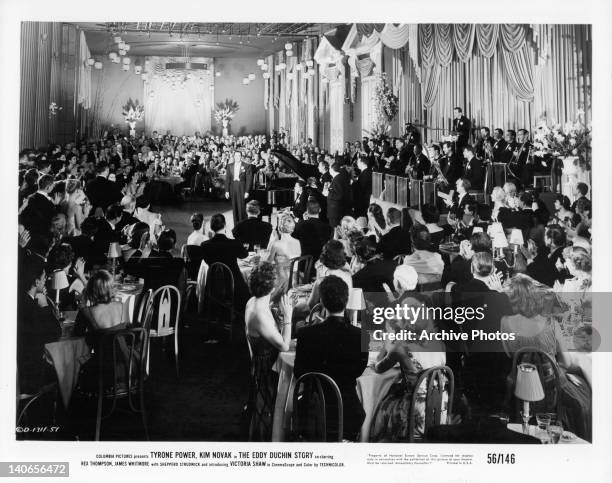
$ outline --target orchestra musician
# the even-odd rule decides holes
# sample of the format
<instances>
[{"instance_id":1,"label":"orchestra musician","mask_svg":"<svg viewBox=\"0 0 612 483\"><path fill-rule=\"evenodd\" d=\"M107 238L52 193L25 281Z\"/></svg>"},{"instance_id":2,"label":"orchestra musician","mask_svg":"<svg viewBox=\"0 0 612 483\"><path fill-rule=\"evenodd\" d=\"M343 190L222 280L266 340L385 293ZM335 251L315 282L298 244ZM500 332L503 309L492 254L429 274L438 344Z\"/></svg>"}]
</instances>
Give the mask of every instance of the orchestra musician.
<instances>
[{"instance_id":1,"label":"orchestra musician","mask_svg":"<svg viewBox=\"0 0 612 483\"><path fill-rule=\"evenodd\" d=\"M470 146L465 146L463 149L463 155L466 161L464 168L464 178L467 178L470 182L472 189L479 190L483 189L485 172L481 160L475 156L474 149Z\"/></svg>"},{"instance_id":2,"label":"orchestra musician","mask_svg":"<svg viewBox=\"0 0 612 483\"><path fill-rule=\"evenodd\" d=\"M473 145L474 151L476 156L482 160L492 161L493 155L492 148L493 140L490 135L490 129L487 127L480 127L480 136L476 143Z\"/></svg>"},{"instance_id":3,"label":"orchestra musician","mask_svg":"<svg viewBox=\"0 0 612 483\"><path fill-rule=\"evenodd\" d=\"M525 184L525 181L529 184L529 180L526 181L524 177L526 173L524 168L528 161L531 144L529 141L529 133L524 129L519 129L518 134L517 141L513 143L513 149L512 154L508 162L508 173L510 177L521 184Z\"/></svg>"},{"instance_id":4,"label":"orchestra musician","mask_svg":"<svg viewBox=\"0 0 612 483\"><path fill-rule=\"evenodd\" d=\"M500 162L508 164L510 163L513 157L516 146L516 132L513 130L507 130L505 134L505 139L506 145L503 151L500 155Z\"/></svg>"},{"instance_id":5,"label":"orchestra musician","mask_svg":"<svg viewBox=\"0 0 612 483\"><path fill-rule=\"evenodd\" d=\"M462 151L464 146L468 145L471 127L471 123L469 119L464 115L460 107L455 107L454 109L453 130L456 134L457 138L456 143L456 151L460 154Z\"/></svg>"},{"instance_id":6,"label":"orchestra musician","mask_svg":"<svg viewBox=\"0 0 612 483\"><path fill-rule=\"evenodd\" d=\"M405 176L408 172L408 168L410 165L412 156L412 152L408 148L408 147L402 138L395 138L395 145L396 153L395 158L396 162L391 172L397 175L401 176Z\"/></svg>"},{"instance_id":7,"label":"orchestra musician","mask_svg":"<svg viewBox=\"0 0 612 483\"><path fill-rule=\"evenodd\" d=\"M422 180L424 175L428 175L431 169L431 163L428 157L423 154L422 149L422 145L416 143L413 148L413 154L411 157L408 165L405 169L403 174L410 175L410 177Z\"/></svg>"},{"instance_id":8,"label":"orchestra musician","mask_svg":"<svg viewBox=\"0 0 612 483\"><path fill-rule=\"evenodd\" d=\"M442 171L442 173L446 178L450 187L454 186L457 180L463 176L463 164L459 159L454 150L454 143L450 142L445 142L442 147L444 154L440 159L440 164Z\"/></svg>"},{"instance_id":9,"label":"orchestra musician","mask_svg":"<svg viewBox=\"0 0 612 483\"><path fill-rule=\"evenodd\" d=\"M504 133L502 129L498 128L494 130L492 147L493 153L493 162L503 162L502 155L506 148L507 144L506 140L504 138Z\"/></svg>"}]
</instances>

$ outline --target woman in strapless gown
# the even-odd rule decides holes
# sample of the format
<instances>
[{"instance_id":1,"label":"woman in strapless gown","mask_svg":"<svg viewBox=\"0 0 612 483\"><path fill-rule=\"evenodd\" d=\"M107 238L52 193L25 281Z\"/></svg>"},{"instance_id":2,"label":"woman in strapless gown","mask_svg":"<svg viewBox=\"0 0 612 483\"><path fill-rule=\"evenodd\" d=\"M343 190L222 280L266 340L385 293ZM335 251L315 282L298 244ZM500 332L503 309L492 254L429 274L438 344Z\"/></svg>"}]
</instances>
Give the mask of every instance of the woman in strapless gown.
<instances>
[{"instance_id":1,"label":"woman in strapless gown","mask_svg":"<svg viewBox=\"0 0 612 483\"><path fill-rule=\"evenodd\" d=\"M269 256L268 260L276 266L277 284L271 298L273 302L277 302L284 293L286 293L290 274L291 259L301 256L301 246L299 241L291 236L295 228L295 222L293 218L290 214L285 214L280 218L279 223L278 230L280 234L280 239L272 240L269 247Z\"/></svg>"},{"instance_id":2,"label":"woman in strapless gown","mask_svg":"<svg viewBox=\"0 0 612 483\"><path fill-rule=\"evenodd\" d=\"M248 420L248 435L249 441L271 441L271 434L278 377L272 368L276 362L279 352L286 351L290 349L292 307L289 299L286 295L281 299L281 316L275 317L271 308L271 295L277 279L275 267L270 262L263 262L254 268L249 277L249 287L253 296L247 303L245 310L246 334L251 360L249 399L246 406L246 420Z\"/></svg>"}]
</instances>

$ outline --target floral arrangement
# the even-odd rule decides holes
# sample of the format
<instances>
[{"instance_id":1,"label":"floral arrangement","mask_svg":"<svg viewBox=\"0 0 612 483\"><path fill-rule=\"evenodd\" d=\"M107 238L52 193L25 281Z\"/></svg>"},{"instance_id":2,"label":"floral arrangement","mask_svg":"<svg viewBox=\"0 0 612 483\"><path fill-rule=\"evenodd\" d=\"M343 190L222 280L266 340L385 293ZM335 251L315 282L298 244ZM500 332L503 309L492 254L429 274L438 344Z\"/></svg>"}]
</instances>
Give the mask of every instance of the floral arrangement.
<instances>
[{"instance_id":1,"label":"floral arrangement","mask_svg":"<svg viewBox=\"0 0 612 483\"><path fill-rule=\"evenodd\" d=\"M398 97L394 95L387 80L387 76L384 72L383 74L378 74L378 79L374 91L375 111L378 118L384 118L389 123L391 123L397 114L399 107L399 101Z\"/></svg>"},{"instance_id":2,"label":"floral arrangement","mask_svg":"<svg viewBox=\"0 0 612 483\"><path fill-rule=\"evenodd\" d=\"M374 104L375 120L371 129L368 133L372 138L380 139L388 136L391 129L391 123L397 115L399 107L399 101L398 97L394 95L387 80L387 74L378 74L378 78L374 89L373 100Z\"/></svg>"},{"instance_id":3,"label":"floral arrangement","mask_svg":"<svg viewBox=\"0 0 612 483\"><path fill-rule=\"evenodd\" d=\"M577 110L577 119L573 122L567 122L562 125L557 123L551 126L546 125L545 120L541 120L536 129L534 135L534 155L542 157L549 156L560 157L564 158L569 157L579 157L583 162L589 158L591 138L591 131L590 126L586 126L584 122L584 110Z\"/></svg>"},{"instance_id":4,"label":"floral arrangement","mask_svg":"<svg viewBox=\"0 0 612 483\"><path fill-rule=\"evenodd\" d=\"M57 115L60 110L64 109L55 102L51 102L51 103L49 106L49 117Z\"/></svg>"},{"instance_id":5,"label":"floral arrangement","mask_svg":"<svg viewBox=\"0 0 612 483\"><path fill-rule=\"evenodd\" d=\"M238 103L231 99L226 99L225 101L217 104L217 108L214 113L215 120L219 123L227 122L233 118L236 113L239 109Z\"/></svg>"},{"instance_id":6,"label":"floral arrangement","mask_svg":"<svg viewBox=\"0 0 612 483\"><path fill-rule=\"evenodd\" d=\"M140 105L138 101L133 101L130 97L126 104L121 108L123 109L122 113L127 123L134 123L143 119L144 115L144 106Z\"/></svg>"}]
</instances>

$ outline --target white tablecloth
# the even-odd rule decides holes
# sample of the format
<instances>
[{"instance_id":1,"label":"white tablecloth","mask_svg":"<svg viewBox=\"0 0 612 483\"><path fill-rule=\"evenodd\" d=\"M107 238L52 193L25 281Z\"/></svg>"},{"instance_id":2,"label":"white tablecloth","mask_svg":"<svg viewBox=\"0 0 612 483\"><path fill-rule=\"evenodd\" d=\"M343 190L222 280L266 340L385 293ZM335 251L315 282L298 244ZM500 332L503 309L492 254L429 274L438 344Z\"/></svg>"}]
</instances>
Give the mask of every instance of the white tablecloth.
<instances>
[{"instance_id":1,"label":"white tablecloth","mask_svg":"<svg viewBox=\"0 0 612 483\"><path fill-rule=\"evenodd\" d=\"M564 431L564 436L559 440L559 444L589 444L588 442L578 437L572 433L568 431ZM539 438L543 437L547 437L544 432L545 431L540 429L535 425L529 425L529 435ZM507 428L518 433L523 433L522 424L520 423L511 423L507 425Z\"/></svg>"}]
</instances>

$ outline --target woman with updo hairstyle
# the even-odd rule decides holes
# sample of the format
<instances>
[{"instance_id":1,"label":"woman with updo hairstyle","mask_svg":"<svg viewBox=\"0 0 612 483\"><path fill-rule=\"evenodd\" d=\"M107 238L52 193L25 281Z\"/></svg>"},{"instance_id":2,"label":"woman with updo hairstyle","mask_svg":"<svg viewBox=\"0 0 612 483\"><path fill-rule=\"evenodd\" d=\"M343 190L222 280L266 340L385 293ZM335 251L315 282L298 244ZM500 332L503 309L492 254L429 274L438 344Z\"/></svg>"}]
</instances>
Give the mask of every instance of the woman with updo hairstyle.
<instances>
[{"instance_id":1,"label":"woman with updo hairstyle","mask_svg":"<svg viewBox=\"0 0 612 483\"><path fill-rule=\"evenodd\" d=\"M491 196L491 200L493 204L491 216L491 220L495 222L504 220L511 211L508 205L507 201L507 197L506 193L502 187L497 186L493 188Z\"/></svg>"},{"instance_id":2,"label":"woman with updo hairstyle","mask_svg":"<svg viewBox=\"0 0 612 483\"><path fill-rule=\"evenodd\" d=\"M68 236L77 236L81 234L81 225L83 221L89 214L91 210L91 206L82 188L80 180L70 179L66 181L66 191L67 199L60 204L60 211L65 214L67 219L66 230Z\"/></svg>"},{"instance_id":3,"label":"woman with updo hairstyle","mask_svg":"<svg viewBox=\"0 0 612 483\"><path fill-rule=\"evenodd\" d=\"M559 193L555 198L554 205L555 213L553 221L554 223L558 223L564 225L570 222L574 214L571 210L571 203L568 197Z\"/></svg>"},{"instance_id":4,"label":"woman with updo hairstyle","mask_svg":"<svg viewBox=\"0 0 612 483\"><path fill-rule=\"evenodd\" d=\"M383 235L387 233L387 226L384 214L381 206L375 203L369 205L367 213L368 225L368 233L366 233L366 236L373 235L375 236L375 241L379 242Z\"/></svg>"},{"instance_id":5,"label":"woman with updo hairstyle","mask_svg":"<svg viewBox=\"0 0 612 483\"><path fill-rule=\"evenodd\" d=\"M271 308L272 303L271 296L276 283L276 270L273 264L268 262L262 262L253 269L248 281L252 296L247 303L245 309L246 336L251 358L251 378L246 418L249 422L249 441L270 441L276 391L278 380L277 373L272 370L280 352L289 350L291 339L291 329L292 307L290 299L287 295L283 295L280 304L280 309L275 316Z\"/></svg>"},{"instance_id":6,"label":"woman with updo hairstyle","mask_svg":"<svg viewBox=\"0 0 612 483\"><path fill-rule=\"evenodd\" d=\"M572 277L564 282L561 291L567 293L583 293L591 290L592 280L592 258L588 251L582 247L576 246L565 248L563 252L566 267Z\"/></svg>"}]
</instances>

